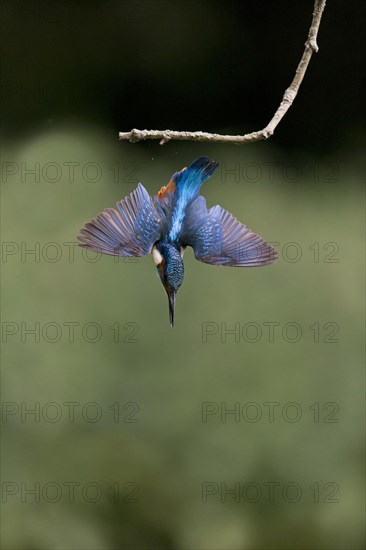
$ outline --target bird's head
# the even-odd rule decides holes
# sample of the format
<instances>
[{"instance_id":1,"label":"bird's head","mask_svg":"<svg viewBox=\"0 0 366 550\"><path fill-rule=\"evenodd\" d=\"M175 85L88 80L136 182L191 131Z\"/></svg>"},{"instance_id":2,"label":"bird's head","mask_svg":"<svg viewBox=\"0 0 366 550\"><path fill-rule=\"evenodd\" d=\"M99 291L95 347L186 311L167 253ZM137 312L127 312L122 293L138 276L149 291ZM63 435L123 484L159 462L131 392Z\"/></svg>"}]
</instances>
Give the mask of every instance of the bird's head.
<instances>
[{"instance_id":1,"label":"bird's head","mask_svg":"<svg viewBox=\"0 0 366 550\"><path fill-rule=\"evenodd\" d=\"M174 315L176 294L183 281L184 269L182 257L182 253L177 248L170 244L164 243L157 243L153 248L152 253L154 262L161 281L167 293L169 301L170 326L174 326Z\"/></svg>"}]
</instances>

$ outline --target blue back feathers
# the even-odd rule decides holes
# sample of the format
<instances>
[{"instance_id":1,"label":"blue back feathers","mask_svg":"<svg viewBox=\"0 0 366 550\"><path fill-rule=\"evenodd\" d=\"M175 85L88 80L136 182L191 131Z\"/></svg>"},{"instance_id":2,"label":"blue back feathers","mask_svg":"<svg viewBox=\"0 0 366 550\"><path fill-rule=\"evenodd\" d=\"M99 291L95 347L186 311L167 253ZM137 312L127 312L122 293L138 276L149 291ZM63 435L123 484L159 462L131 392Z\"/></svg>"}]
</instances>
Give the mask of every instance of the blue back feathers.
<instances>
[{"instance_id":1,"label":"blue back feathers","mask_svg":"<svg viewBox=\"0 0 366 550\"><path fill-rule=\"evenodd\" d=\"M219 163L211 160L207 157L200 157L193 162L190 166L174 174L172 178L176 186L175 195L175 202L171 220L169 235L169 240L176 241L181 230L187 207L198 195L201 186L213 173L218 168Z\"/></svg>"}]
</instances>

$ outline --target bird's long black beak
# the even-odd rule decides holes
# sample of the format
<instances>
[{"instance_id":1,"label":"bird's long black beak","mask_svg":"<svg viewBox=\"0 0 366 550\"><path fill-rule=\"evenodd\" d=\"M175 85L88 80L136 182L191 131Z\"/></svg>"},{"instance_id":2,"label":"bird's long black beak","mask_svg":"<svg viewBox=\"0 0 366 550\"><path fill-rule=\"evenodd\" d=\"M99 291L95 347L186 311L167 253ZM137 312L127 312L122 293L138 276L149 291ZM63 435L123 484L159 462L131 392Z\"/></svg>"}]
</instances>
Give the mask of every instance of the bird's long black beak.
<instances>
[{"instance_id":1,"label":"bird's long black beak","mask_svg":"<svg viewBox=\"0 0 366 550\"><path fill-rule=\"evenodd\" d=\"M168 288L166 289L169 301L169 308L170 326L173 327L174 325L174 317L175 307L176 295L176 291Z\"/></svg>"}]
</instances>

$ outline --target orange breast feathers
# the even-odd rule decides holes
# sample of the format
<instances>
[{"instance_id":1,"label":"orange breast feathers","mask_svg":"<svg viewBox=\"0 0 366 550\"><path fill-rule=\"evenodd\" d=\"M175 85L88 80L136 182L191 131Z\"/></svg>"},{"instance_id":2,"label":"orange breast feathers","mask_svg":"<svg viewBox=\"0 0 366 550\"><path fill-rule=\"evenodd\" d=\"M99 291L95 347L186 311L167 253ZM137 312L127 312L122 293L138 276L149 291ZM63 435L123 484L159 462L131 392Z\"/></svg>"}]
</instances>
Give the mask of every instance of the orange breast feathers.
<instances>
[{"instance_id":1,"label":"orange breast feathers","mask_svg":"<svg viewBox=\"0 0 366 550\"><path fill-rule=\"evenodd\" d=\"M173 180L174 179L171 179L167 186L165 186L161 187L161 188L157 194L157 196L159 200L167 196L167 195L170 190L173 194L175 190L175 184Z\"/></svg>"}]
</instances>

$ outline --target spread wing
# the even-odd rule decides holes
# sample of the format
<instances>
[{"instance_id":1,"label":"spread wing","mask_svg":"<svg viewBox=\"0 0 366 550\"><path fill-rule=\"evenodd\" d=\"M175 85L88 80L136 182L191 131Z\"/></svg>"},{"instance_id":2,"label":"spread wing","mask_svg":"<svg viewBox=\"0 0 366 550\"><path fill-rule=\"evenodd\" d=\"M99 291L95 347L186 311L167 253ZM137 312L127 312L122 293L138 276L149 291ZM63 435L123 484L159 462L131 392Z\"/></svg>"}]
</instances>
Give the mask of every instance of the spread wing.
<instances>
[{"instance_id":1,"label":"spread wing","mask_svg":"<svg viewBox=\"0 0 366 550\"><path fill-rule=\"evenodd\" d=\"M82 247L106 254L117 256L144 256L150 253L153 245L160 237L161 233L162 221L146 189L140 183L135 191L123 200L117 202L117 211L112 208L107 208L81 229L78 239Z\"/></svg>"},{"instance_id":2,"label":"spread wing","mask_svg":"<svg viewBox=\"0 0 366 550\"><path fill-rule=\"evenodd\" d=\"M198 197L191 206L185 220L183 240L185 245L193 246L196 259L209 264L243 267L270 265L277 257L275 250L260 237L238 221L233 215L219 206L215 206L208 211L203 197Z\"/></svg>"}]
</instances>

